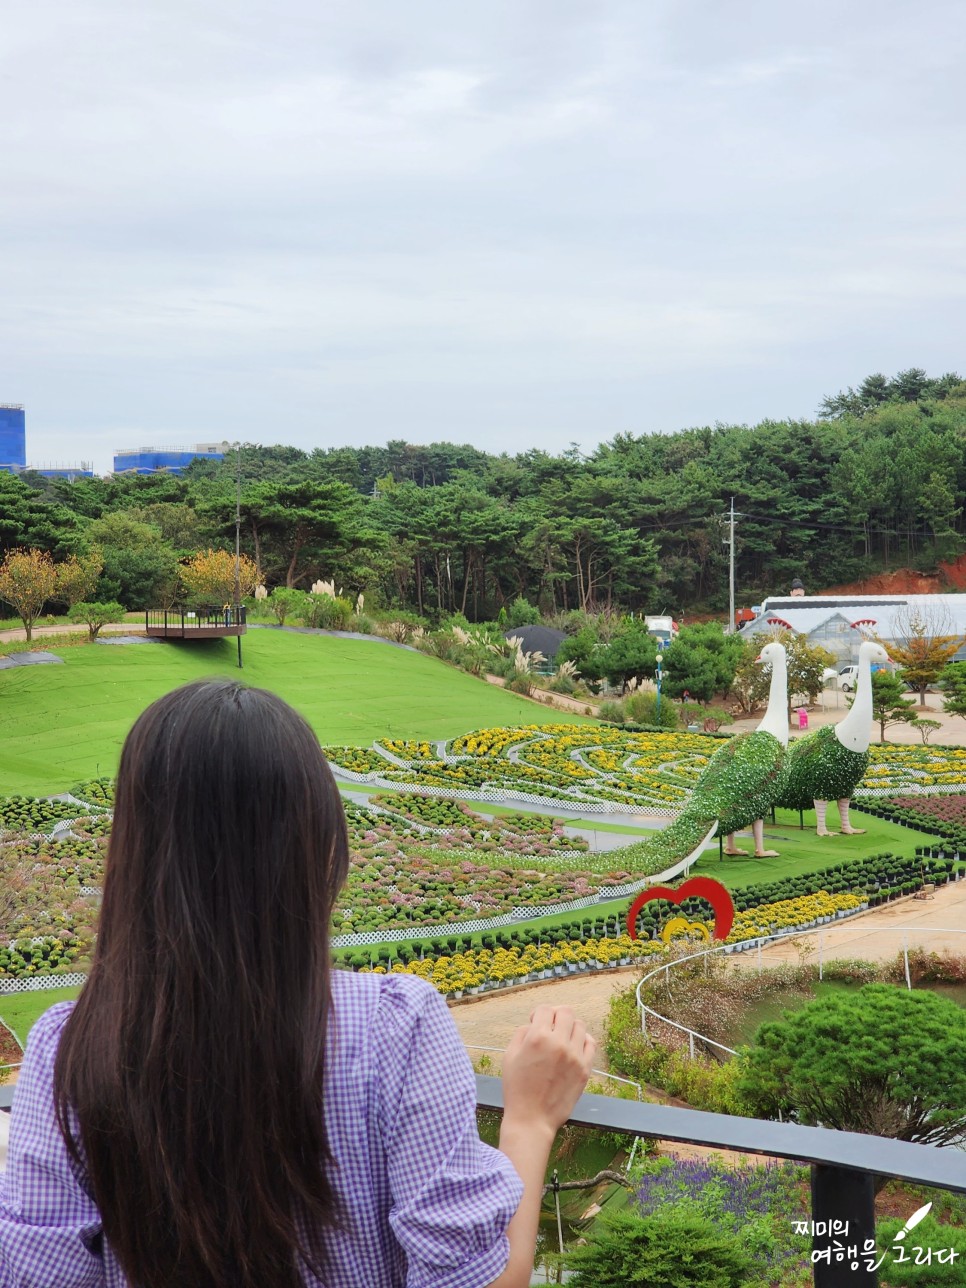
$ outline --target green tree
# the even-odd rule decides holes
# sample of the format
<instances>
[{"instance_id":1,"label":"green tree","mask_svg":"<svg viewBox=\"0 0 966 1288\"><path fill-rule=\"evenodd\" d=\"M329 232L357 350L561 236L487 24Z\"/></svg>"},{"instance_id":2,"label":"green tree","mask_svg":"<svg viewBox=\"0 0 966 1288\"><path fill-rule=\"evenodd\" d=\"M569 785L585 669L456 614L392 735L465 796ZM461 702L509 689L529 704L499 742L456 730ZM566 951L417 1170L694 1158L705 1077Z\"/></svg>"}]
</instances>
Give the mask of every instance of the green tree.
<instances>
[{"instance_id":1,"label":"green tree","mask_svg":"<svg viewBox=\"0 0 966 1288\"><path fill-rule=\"evenodd\" d=\"M121 509L105 513L90 523L86 536L100 548L103 567L96 589L97 602L122 602L129 611L158 606L168 606L176 600L178 588L178 566L176 551L163 540L160 530L156 525L143 522L136 511Z\"/></svg>"},{"instance_id":2,"label":"green tree","mask_svg":"<svg viewBox=\"0 0 966 1288\"><path fill-rule=\"evenodd\" d=\"M696 625L683 627L664 653L665 674L663 687L670 697L681 698L686 691L696 702L709 703L717 694L727 692L731 687L739 664L745 652L744 642L736 635L726 635L718 622L709 622Z\"/></svg>"},{"instance_id":3,"label":"green tree","mask_svg":"<svg viewBox=\"0 0 966 1288\"><path fill-rule=\"evenodd\" d=\"M304 479L296 483L255 482L242 493L242 515L246 530L251 536L255 563L270 580L282 580L289 590L323 574L355 590L365 588L371 571L367 558L381 547L379 535L366 521L365 502L351 487L335 481L321 482ZM209 507L213 523L220 516L222 531L234 533L234 512L221 505Z\"/></svg>"},{"instance_id":4,"label":"green tree","mask_svg":"<svg viewBox=\"0 0 966 1288\"><path fill-rule=\"evenodd\" d=\"M747 1096L755 1112L770 1117L784 1115L802 1123L934 1145L952 1145L966 1140L966 1064L961 1055L966 1046L966 1011L950 1000L932 993L877 983L866 985L854 995L829 995L760 1028L751 1047L742 1052L739 1090Z\"/></svg>"},{"instance_id":5,"label":"green tree","mask_svg":"<svg viewBox=\"0 0 966 1288\"><path fill-rule=\"evenodd\" d=\"M940 683L943 693L943 709L948 713L962 716L966 719L966 661L948 663L941 674Z\"/></svg>"},{"instance_id":6,"label":"green tree","mask_svg":"<svg viewBox=\"0 0 966 1288\"><path fill-rule=\"evenodd\" d=\"M103 547L104 567L97 588L98 599L103 602L116 600L122 602L128 610L137 611L152 607L169 607L176 601L178 594L178 564L175 552L160 542L155 547L129 550L119 546Z\"/></svg>"},{"instance_id":7,"label":"green tree","mask_svg":"<svg viewBox=\"0 0 966 1288\"><path fill-rule=\"evenodd\" d=\"M656 638L648 631L644 622L638 618L632 618L625 623L598 655L596 660L601 672L612 686L620 685L622 692L631 680L640 680L655 673L658 644Z\"/></svg>"},{"instance_id":8,"label":"green tree","mask_svg":"<svg viewBox=\"0 0 966 1288\"><path fill-rule=\"evenodd\" d=\"M79 524L76 515L65 505L46 501L20 478L0 470L0 558L13 548L35 548L48 551L57 559L68 554L78 540Z\"/></svg>"},{"instance_id":9,"label":"green tree","mask_svg":"<svg viewBox=\"0 0 966 1288\"><path fill-rule=\"evenodd\" d=\"M72 606L68 614L68 620L73 623L82 623L88 626L90 642L95 641L103 625L124 621L125 607L119 602L100 603L96 602L80 602Z\"/></svg>"},{"instance_id":10,"label":"green tree","mask_svg":"<svg viewBox=\"0 0 966 1288\"><path fill-rule=\"evenodd\" d=\"M575 634L563 640L557 652L555 660L559 664L566 661L573 662L582 678L594 684L603 677L602 660L603 647L597 629L591 625L587 625Z\"/></svg>"},{"instance_id":11,"label":"green tree","mask_svg":"<svg viewBox=\"0 0 966 1288\"><path fill-rule=\"evenodd\" d=\"M506 624L508 628L520 627L539 623L540 619L539 610L521 595L516 597L510 605L506 613Z\"/></svg>"},{"instance_id":12,"label":"green tree","mask_svg":"<svg viewBox=\"0 0 966 1288\"><path fill-rule=\"evenodd\" d=\"M916 719L914 704L904 697L904 690L902 682L890 672L883 670L872 673L873 717L880 727L880 742L885 743L885 729L895 724L912 723Z\"/></svg>"}]
</instances>

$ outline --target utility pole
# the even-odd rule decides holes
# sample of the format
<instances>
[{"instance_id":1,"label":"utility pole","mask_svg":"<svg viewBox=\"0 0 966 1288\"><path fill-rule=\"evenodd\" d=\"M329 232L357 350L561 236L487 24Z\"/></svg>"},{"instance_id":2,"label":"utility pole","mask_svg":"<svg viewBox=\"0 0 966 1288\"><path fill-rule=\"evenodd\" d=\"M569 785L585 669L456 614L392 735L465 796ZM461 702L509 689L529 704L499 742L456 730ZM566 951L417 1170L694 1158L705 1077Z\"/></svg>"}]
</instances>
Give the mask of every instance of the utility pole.
<instances>
[{"instance_id":1,"label":"utility pole","mask_svg":"<svg viewBox=\"0 0 966 1288\"><path fill-rule=\"evenodd\" d=\"M729 536L723 539L725 544L729 545L729 622L726 633L731 634L736 632L735 615L735 524L736 514L734 506L734 500L732 496L728 515L729 527Z\"/></svg>"}]
</instances>

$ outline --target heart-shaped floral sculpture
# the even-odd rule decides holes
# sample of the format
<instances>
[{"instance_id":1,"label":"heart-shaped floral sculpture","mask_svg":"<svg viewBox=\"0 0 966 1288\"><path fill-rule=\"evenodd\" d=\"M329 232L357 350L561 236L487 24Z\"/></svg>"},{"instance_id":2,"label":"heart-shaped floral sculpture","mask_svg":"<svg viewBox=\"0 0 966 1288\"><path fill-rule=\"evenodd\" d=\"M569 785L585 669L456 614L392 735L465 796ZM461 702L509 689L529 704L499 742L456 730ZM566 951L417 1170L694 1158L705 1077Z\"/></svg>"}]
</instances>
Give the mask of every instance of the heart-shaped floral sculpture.
<instances>
[{"instance_id":1,"label":"heart-shaped floral sculpture","mask_svg":"<svg viewBox=\"0 0 966 1288\"><path fill-rule=\"evenodd\" d=\"M680 904L689 897L699 897L709 901L714 911L715 917L713 938L725 940L731 929L735 914L734 904L727 888L720 882L708 877L699 876L688 879L676 889L665 886L651 886L637 895L630 907L627 924L628 934L632 939L637 937L636 922L641 909L649 902L656 899L665 899L674 904Z\"/></svg>"}]
</instances>

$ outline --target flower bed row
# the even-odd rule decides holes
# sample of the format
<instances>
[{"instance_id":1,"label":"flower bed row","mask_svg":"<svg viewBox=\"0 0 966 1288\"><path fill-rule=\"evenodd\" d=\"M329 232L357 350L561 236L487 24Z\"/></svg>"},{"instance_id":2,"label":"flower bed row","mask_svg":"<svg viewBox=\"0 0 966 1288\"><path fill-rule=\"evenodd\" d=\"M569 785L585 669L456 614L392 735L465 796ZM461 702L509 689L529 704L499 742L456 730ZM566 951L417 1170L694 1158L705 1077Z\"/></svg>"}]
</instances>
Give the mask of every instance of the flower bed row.
<instances>
[{"instance_id":1,"label":"flower bed row","mask_svg":"<svg viewBox=\"0 0 966 1288\"><path fill-rule=\"evenodd\" d=\"M666 946L662 940L642 938L632 939L625 932L612 937L564 939L555 942L516 944L495 947L467 947L460 950L438 951L422 946L422 955L417 957L412 946L386 947L371 955L361 952L342 955L341 966L362 972L414 974L429 981L439 991L455 998L508 984L517 984L585 970L626 965L661 954ZM725 943L730 948L785 931L805 930L866 906L853 895L831 895L824 891L807 898L781 902L738 917Z\"/></svg>"},{"instance_id":2,"label":"flower bed row","mask_svg":"<svg viewBox=\"0 0 966 1288\"><path fill-rule=\"evenodd\" d=\"M966 856L966 794L946 794L933 796L900 797L873 802L863 801L857 804L864 812L897 824L916 828L936 835L951 842L950 853Z\"/></svg>"},{"instance_id":3,"label":"flower bed row","mask_svg":"<svg viewBox=\"0 0 966 1288\"><path fill-rule=\"evenodd\" d=\"M733 900L738 917L745 913L756 913L761 909L814 896L824 891L834 896L854 896L861 902L874 906L920 889L925 883L940 884L953 878L953 859L921 855L910 857L883 853L830 866L814 872L777 881L751 884L733 891ZM690 897L677 904L658 898L645 905L639 916L636 929L640 935L660 934L669 919L683 915L691 920L707 920L711 914L710 905L703 899Z\"/></svg>"},{"instance_id":4,"label":"flower bed row","mask_svg":"<svg viewBox=\"0 0 966 1288\"><path fill-rule=\"evenodd\" d=\"M0 831L8 831L35 834L49 831L55 823L67 819L76 818L81 811L76 804L21 795L0 798Z\"/></svg>"},{"instance_id":5,"label":"flower bed row","mask_svg":"<svg viewBox=\"0 0 966 1288\"><path fill-rule=\"evenodd\" d=\"M620 728L576 729L572 726L549 725L483 729L453 740L442 759L433 743L390 739L366 751L338 746L326 749L331 761L353 772L379 776L382 780L399 784L443 787L455 791L478 789L487 784L514 791L539 789L542 795L680 807L714 750L715 740L708 735L671 732L632 732ZM906 747L877 745L870 748L870 766L857 791L858 795L908 789L948 791L966 783L966 747Z\"/></svg>"},{"instance_id":6,"label":"flower bed row","mask_svg":"<svg viewBox=\"0 0 966 1288\"><path fill-rule=\"evenodd\" d=\"M465 992L479 992L488 987L526 982L579 971L631 963L661 952L662 945L649 941L634 941L625 935L614 939L568 942L556 945L529 945L523 948L473 949L450 955L443 954L406 962L398 960L385 964L364 964L355 968L363 972L413 974L425 979L442 993L460 998Z\"/></svg>"}]
</instances>

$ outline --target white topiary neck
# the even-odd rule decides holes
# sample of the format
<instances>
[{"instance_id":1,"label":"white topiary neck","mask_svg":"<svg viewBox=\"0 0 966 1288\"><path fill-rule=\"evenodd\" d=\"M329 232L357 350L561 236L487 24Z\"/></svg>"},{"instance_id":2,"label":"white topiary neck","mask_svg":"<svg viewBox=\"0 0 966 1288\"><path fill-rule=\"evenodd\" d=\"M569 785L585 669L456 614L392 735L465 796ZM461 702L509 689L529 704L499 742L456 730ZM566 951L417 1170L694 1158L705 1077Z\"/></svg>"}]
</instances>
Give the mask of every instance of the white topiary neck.
<instances>
[{"instance_id":1,"label":"white topiary neck","mask_svg":"<svg viewBox=\"0 0 966 1288\"><path fill-rule=\"evenodd\" d=\"M771 734L786 748L789 736L787 704L787 665L785 652L783 648L779 655L773 659L768 705L764 716L758 727L758 731Z\"/></svg>"},{"instance_id":2,"label":"white topiary neck","mask_svg":"<svg viewBox=\"0 0 966 1288\"><path fill-rule=\"evenodd\" d=\"M835 728L835 737L843 747L861 754L868 751L871 738L873 715L871 668L872 657L879 647L866 641L859 649L855 697L849 712Z\"/></svg>"}]
</instances>

